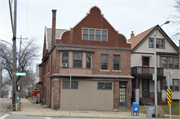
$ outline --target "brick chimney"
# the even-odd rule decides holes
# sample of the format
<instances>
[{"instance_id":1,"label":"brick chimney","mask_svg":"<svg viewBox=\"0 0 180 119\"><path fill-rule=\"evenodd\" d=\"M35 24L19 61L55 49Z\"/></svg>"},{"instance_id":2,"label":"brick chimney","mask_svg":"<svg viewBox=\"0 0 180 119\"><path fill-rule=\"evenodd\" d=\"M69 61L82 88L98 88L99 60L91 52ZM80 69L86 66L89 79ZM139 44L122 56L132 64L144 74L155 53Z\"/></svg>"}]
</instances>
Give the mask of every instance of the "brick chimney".
<instances>
[{"instance_id":1,"label":"brick chimney","mask_svg":"<svg viewBox=\"0 0 180 119\"><path fill-rule=\"evenodd\" d=\"M134 36L134 34L132 30L131 37L132 39Z\"/></svg>"},{"instance_id":2,"label":"brick chimney","mask_svg":"<svg viewBox=\"0 0 180 119\"><path fill-rule=\"evenodd\" d=\"M56 29L56 10L54 8L52 11L52 35L51 48L53 48L53 47L56 42L56 31L55 33Z\"/></svg>"}]
</instances>

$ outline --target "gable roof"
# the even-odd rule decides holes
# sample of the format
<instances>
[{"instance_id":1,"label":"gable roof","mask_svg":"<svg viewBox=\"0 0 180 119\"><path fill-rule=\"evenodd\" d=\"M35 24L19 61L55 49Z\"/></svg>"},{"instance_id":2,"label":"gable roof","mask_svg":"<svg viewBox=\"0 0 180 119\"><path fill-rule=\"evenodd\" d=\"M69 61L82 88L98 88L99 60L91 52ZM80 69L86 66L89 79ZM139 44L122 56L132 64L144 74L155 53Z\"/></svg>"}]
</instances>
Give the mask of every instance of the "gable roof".
<instances>
[{"instance_id":1,"label":"gable roof","mask_svg":"<svg viewBox=\"0 0 180 119\"><path fill-rule=\"evenodd\" d=\"M128 39L128 42L131 42L131 46L132 50L136 45L138 45L139 42L143 40L142 39L148 35L156 26L153 27L135 36L130 39Z\"/></svg>"},{"instance_id":2,"label":"gable roof","mask_svg":"<svg viewBox=\"0 0 180 119\"><path fill-rule=\"evenodd\" d=\"M137 49L149 36L153 33L155 33L153 32L159 28L159 30L158 30L165 38L172 46L173 48L174 46L174 49L178 52L179 52L179 48L177 46L169 37L159 25L157 25L153 27L137 35L132 38L128 39L128 42L132 42L131 43L132 52L136 50L134 49Z\"/></svg>"}]
</instances>

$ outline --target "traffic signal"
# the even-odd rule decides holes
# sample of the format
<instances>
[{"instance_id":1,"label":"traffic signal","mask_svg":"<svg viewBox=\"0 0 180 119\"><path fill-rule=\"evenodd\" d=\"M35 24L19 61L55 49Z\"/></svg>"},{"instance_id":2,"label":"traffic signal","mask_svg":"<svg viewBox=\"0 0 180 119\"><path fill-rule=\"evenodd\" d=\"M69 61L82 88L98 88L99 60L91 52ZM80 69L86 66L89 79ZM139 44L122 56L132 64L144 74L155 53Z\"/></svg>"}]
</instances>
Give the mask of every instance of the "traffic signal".
<instances>
[{"instance_id":1,"label":"traffic signal","mask_svg":"<svg viewBox=\"0 0 180 119\"><path fill-rule=\"evenodd\" d=\"M155 74L153 74L152 79L154 82L155 78Z\"/></svg>"}]
</instances>

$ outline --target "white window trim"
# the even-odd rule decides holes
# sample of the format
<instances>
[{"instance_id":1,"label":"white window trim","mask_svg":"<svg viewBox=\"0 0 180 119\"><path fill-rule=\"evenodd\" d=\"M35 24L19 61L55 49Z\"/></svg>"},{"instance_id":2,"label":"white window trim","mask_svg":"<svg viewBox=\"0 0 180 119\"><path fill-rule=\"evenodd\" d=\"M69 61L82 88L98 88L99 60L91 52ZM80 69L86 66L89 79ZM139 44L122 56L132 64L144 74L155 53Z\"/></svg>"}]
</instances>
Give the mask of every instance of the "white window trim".
<instances>
[{"instance_id":1,"label":"white window trim","mask_svg":"<svg viewBox=\"0 0 180 119\"><path fill-rule=\"evenodd\" d=\"M85 27L82 27L82 30L81 30L81 38L83 40L83 29L88 29L88 40L87 41L92 41L92 40L89 40L89 37L90 35L89 35L89 30L92 29L94 30L94 41L96 41L96 30L100 30L100 41L99 42L101 41L101 42L108 42L108 29L98 29L98 28L85 28ZM106 30L107 31L107 41L102 41L102 30ZM85 41L86 41L86 40Z\"/></svg>"}]
</instances>

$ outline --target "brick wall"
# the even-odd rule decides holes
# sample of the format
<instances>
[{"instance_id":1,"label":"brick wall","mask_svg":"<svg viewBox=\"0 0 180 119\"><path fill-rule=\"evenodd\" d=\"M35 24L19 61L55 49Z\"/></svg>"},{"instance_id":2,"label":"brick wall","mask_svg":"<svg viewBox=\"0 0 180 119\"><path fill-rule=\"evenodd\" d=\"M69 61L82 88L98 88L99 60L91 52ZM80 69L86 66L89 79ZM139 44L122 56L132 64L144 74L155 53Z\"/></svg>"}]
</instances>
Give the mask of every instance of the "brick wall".
<instances>
[{"instance_id":1,"label":"brick wall","mask_svg":"<svg viewBox=\"0 0 180 119\"><path fill-rule=\"evenodd\" d=\"M114 87L113 91L114 89L113 94L113 109L118 109L119 107L119 82L114 82Z\"/></svg>"},{"instance_id":2,"label":"brick wall","mask_svg":"<svg viewBox=\"0 0 180 119\"><path fill-rule=\"evenodd\" d=\"M60 95L61 89L61 80L57 79L58 80L54 80L54 109L56 110L60 108L60 103L61 93Z\"/></svg>"},{"instance_id":3,"label":"brick wall","mask_svg":"<svg viewBox=\"0 0 180 119\"><path fill-rule=\"evenodd\" d=\"M131 48L131 45L129 44L127 44L126 39L123 35L119 34L118 33L107 21L101 14L100 10L96 7L95 7L91 9L90 14L89 14L79 23L73 28L69 31L66 31L62 36L61 40L56 40L56 43L61 44L69 44L84 45L99 46L116 47ZM104 29L108 29L108 42L96 41L88 41L82 40L82 28L91 28Z\"/></svg>"},{"instance_id":4,"label":"brick wall","mask_svg":"<svg viewBox=\"0 0 180 119\"><path fill-rule=\"evenodd\" d=\"M127 108L129 108L130 110L131 106L131 91L132 93L131 89L132 89L131 85L131 81L128 81L127 84Z\"/></svg>"},{"instance_id":5,"label":"brick wall","mask_svg":"<svg viewBox=\"0 0 180 119\"><path fill-rule=\"evenodd\" d=\"M122 75L131 75L131 62L130 57L131 59L131 55L130 51L128 51L122 50L124 51L118 50L97 50L95 51L97 52L93 53L92 58L92 73L95 74L107 74ZM113 70L113 55L120 55L120 68L121 72L115 72L111 71ZM110 71L100 71L101 69L101 54L108 54L108 70Z\"/></svg>"}]
</instances>

